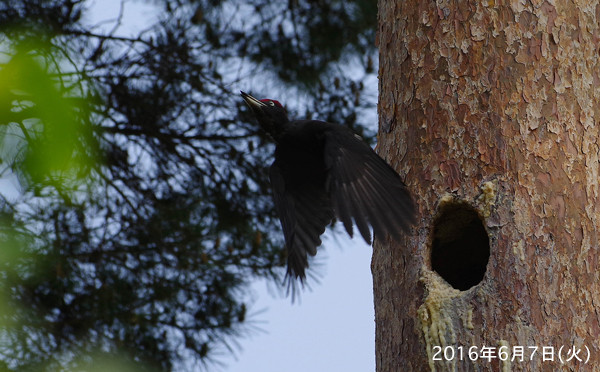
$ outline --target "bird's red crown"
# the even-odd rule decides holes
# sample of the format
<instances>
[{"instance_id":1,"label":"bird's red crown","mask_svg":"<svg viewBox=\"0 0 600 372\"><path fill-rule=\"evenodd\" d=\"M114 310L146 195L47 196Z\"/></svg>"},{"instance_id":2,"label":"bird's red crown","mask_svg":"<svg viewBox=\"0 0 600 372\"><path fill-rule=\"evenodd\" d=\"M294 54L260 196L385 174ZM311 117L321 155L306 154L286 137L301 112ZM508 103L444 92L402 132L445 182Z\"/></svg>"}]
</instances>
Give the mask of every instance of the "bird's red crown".
<instances>
[{"instance_id":1,"label":"bird's red crown","mask_svg":"<svg viewBox=\"0 0 600 372\"><path fill-rule=\"evenodd\" d=\"M277 106L281 108L283 108L282 104L279 101L271 99L262 99L259 101L266 103L272 102Z\"/></svg>"}]
</instances>

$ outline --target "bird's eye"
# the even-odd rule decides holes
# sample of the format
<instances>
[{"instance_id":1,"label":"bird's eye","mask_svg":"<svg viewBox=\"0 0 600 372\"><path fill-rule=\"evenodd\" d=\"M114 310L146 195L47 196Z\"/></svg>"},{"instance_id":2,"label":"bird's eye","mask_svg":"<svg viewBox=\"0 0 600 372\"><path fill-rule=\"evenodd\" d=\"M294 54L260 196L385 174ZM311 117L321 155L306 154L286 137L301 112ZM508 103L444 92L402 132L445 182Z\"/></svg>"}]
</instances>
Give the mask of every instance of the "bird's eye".
<instances>
[{"instance_id":1,"label":"bird's eye","mask_svg":"<svg viewBox=\"0 0 600 372\"><path fill-rule=\"evenodd\" d=\"M276 104L272 101L269 102L270 106L274 107L275 105Z\"/></svg>"}]
</instances>

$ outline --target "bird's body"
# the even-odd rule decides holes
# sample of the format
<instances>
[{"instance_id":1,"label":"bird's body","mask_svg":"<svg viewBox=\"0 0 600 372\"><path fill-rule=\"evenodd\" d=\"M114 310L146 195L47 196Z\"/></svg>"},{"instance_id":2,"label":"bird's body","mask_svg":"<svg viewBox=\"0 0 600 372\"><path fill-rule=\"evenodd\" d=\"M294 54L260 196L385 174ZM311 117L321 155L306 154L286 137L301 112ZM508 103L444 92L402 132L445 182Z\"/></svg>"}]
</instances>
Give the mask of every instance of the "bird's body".
<instances>
[{"instance_id":1,"label":"bird's body","mask_svg":"<svg viewBox=\"0 0 600 372\"><path fill-rule=\"evenodd\" d=\"M304 278L304 270L308 265L306 252L311 255L316 255L316 249L321 243L320 237L334 216L328 191L325 186L327 181L327 171L324 160L325 123L316 121L300 121L291 123L288 131L280 138L275 151L275 159L270 170L270 178L273 189L276 208L282 222L288 250L288 273L295 277Z\"/></svg>"},{"instance_id":2,"label":"bird's body","mask_svg":"<svg viewBox=\"0 0 600 372\"><path fill-rule=\"evenodd\" d=\"M340 125L314 120L289 120L284 108L275 100L258 100L242 91L242 96L251 108L263 128L272 136L276 143L275 158L270 170L270 178L276 210L281 220L288 254L288 276L305 280L305 270L308 266L308 255L315 255L317 247L321 244L320 237L335 216L343 223L351 237L353 220L364 239L370 243L371 237L369 226L373 226L374 234L383 239L387 233L398 239L401 230L406 231L414 220L414 204L406 187L397 173L364 142L348 128Z\"/></svg>"}]
</instances>

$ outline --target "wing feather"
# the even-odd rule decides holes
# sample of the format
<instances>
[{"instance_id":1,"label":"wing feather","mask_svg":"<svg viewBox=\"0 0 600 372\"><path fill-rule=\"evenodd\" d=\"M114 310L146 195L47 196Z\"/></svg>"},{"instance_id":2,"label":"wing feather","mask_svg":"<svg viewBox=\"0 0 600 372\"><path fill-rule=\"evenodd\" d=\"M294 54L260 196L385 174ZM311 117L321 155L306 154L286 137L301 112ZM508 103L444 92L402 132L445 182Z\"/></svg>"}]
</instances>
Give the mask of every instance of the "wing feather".
<instances>
[{"instance_id":1,"label":"wing feather","mask_svg":"<svg viewBox=\"0 0 600 372\"><path fill-rule=\"evenodd\" d=\"M322 185L319 189L316 185L292 185L286 181L280 166L276 160L271 167L270 176L276 210L280 218L287 249L287 277L298 278L303 282L306 276L305 270L308 266L308 256L314 256L317 251L317 247L321 245L320 235L324 233L326 226L332 221L333 213L330 200Z\"/></svg>"},{"instance_id":2,"label":"wing feather","mask_svg":"<svg viewBox=\"0 0 600 372\"><path fill-rule=\"evenodd\" d=\"M396 239L400 237L400 231L408 231L415 218L415 206L408 190L397 172L380 157L365 143L349 130L336 130L329 130L325 135L325 147L324 151L325 163L328 173L327 187L332 199L335 213L343 223L348 233L352 236L352 221L356 224L365 241L370 242L370 235L369 226L373 227L374 235L381 239L388 233Z\"/></svg>"},{"instance_id":3,"label":"wing feather","mask_svg":"<svg viewBox=\"0 0 600 372\"><path fill-rule=\"evenodd\" d=\"M291 141L276 152L275 161L271 167L270 176L276 210L280 218L287 248L287 270L288 284L298 278L304 283L310 256L314 256L321 243L320 236L335 215L343 224L349 235L353 236L353 224L355 224L364 240L371 243L371 227L377 239L383 239L388 234L397 240L401 235L401 231L408 231L415 218L415 205L405 185L395 170L390 166L348 128L323 122L307 121L294 124L299 128L305 125L313 129L301 132L315 137L294 137L294 140L304 141L301 146ZM322 177L313 177L314 172L321 172ZM300 156L292 151L302 151ZM318 155L322 150L322 158Z\"/></svg>"}]
</instances>

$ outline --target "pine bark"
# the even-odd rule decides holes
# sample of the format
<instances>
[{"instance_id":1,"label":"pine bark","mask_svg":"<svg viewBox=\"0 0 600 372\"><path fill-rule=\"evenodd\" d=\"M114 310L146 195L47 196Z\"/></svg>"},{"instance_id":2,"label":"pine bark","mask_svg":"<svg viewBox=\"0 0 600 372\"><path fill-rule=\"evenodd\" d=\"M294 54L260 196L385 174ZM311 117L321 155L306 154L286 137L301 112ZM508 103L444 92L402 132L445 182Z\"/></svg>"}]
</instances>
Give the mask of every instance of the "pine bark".
<instances>
[{"instance_id":1,"label":"pine bark","mask_svg":"<svg viewBox=\"0 0 600 372\"><path fill-rule=\"evenodd\" d=\"M583 1L409 1L379 0L378 46L380 51L379 153L403 175L419 206L418 223L404 242L378 241L375 245L372 264L376 321L376 371L553 371L557 370L592 371L600 367L600 271L598 265L598 234L600 230L598 121L600 90L600 4ZM490 255L483 280L466 291L454 288L432 269L431 255L435 226L444 208L453 202L473 208L483 223L489 240ZM494 347L497 358L472 358L467 351L471 347ZM435 347L455 351L455 357L434 361ZM554 361L544 360L542 347L553 347ZM577 358L565 361L572 349L581 350ZM523 362L513 347L525 347ZM498 354L501 346L509 355L502 360ZM462 359L457 353L463 347Z\"/></svg>"}]
</instances>

